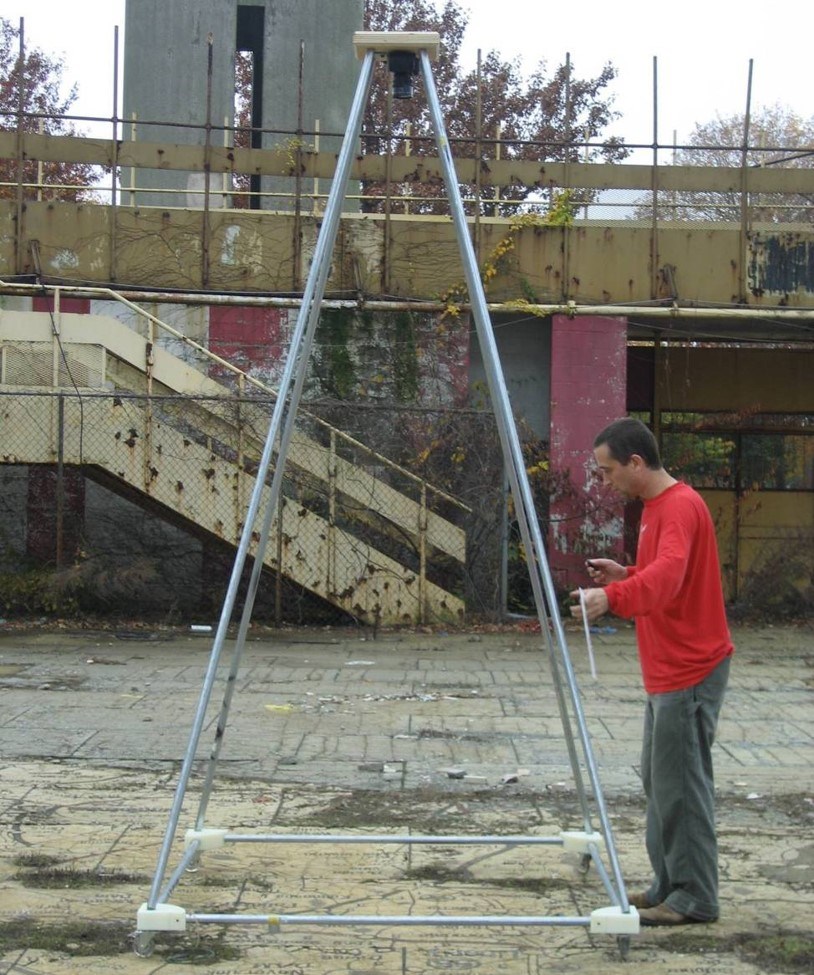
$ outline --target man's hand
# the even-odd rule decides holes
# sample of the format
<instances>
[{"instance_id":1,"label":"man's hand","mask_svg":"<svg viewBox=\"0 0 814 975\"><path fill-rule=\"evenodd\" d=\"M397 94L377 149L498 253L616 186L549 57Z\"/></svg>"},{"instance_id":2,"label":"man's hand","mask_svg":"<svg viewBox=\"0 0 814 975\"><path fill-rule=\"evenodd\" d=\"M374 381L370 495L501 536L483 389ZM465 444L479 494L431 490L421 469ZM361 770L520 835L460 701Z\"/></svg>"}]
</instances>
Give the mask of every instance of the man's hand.
<instances>
[{"instance_id":1,"label":"man's hand","mask_svg":"<svg viewBox=\"0 0 814 975\"><path fill-rule=\"evenodd\" d=\"M627 577L627 569L620 564L610 559L599 558L586 560L586 570L593 583L604 586L613 581L621 581Z\"/></svg>"},{"instance_id":2,"label":"man's hand","mask_svg":"<svg viewBox=\"0 0 814 975\"><path fill-rule=\"evenodd\" d=\"M590 623L609 612L608 598L603 588L590 588L582 590L585 607L585 613ZM580 598L580 590L575 590L569 594L571 598L576 600L575 604L570 607L572 618L581 619L583 614Z\"/></svg>"}]
</instances>

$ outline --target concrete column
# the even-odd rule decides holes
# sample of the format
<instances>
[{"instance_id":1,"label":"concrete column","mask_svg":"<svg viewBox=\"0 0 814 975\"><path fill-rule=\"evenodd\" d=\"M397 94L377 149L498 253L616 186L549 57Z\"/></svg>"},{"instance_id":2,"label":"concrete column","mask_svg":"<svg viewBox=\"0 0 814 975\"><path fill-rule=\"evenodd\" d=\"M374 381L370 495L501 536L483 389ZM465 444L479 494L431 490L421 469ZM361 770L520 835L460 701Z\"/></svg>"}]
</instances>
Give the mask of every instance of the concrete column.
<instances>
[{"instance_id":1,"label":"concrete column","mask_svg":"<svg viewBox=\"0 0 814 975\"><path fill-rule=\"evenodd\" d=\"M611 421L626 414L627 364L627 321L623 318L553 316L552 324L551 359L551 415L550 460L552 470L558 475L567 475L563 490L556 493L550 506L549 556L552 572L558 585L568 587L586 582L583 565L585 559L594 556L621 557L623 535L623 512L621 503L608 496L593 475L593 440L597 433Z\"/></svg>"},{"instance_id":2,"label":"concrete column","mask_svg":"<svg viewBox=\"0 0 814 975\"><path fill-rule=\"evenodd\" d=\"M548 381L550 370L550 329L549 320L526 315L496 315L493 322L494 334L507 389L515 415L521 419L528 429L521 430L521 436L534 436L544 441L548 438L550 393ZM479 343L473 334L470 352L470 384L485 384L486 375Z\"/></svg>"},{"instance_id":3,"label":"concrete column","mask_svg":"<svg viewBox=\"0 0 814 975\"><path fill-rule=\"evenodd\" d=\"M237 8L236 0L127 0L125 21L124 86L124 137L132 138L131 116L136 113L135 140L140 141L204 145L206 136L209 47L209 34L212 38L211 125L222 126L225 118L232 124L235 86L234 69ZM136 186L160 190L180 190L192 193L140 192L135 195L135 205L175 207L203 206L204 173L140 169L123 171L122 204L127 205L134 201L129 192L135 171ZM212 145L223 145L223 131L216 131L211 134ZM215 193L221 186L214 178L211 188Z\"/></svg>"},{"instance_id":4,"label":"concrete column","mask_svg":"<svg viewBox=\"0 0 814 975\"><path fill-rule=\"evenodd\" d=\"M263 142L265 148L286 147L294 160L297 146L296 134L301 109L304 148L313 147L316 142L314 131L319 120L319 150L338 153L346 126L360 67L352 43L353 33L363 27L364 0L266 0L265 30L266 36L263 89L264 127L280 131L265 134ZM263 191L286 194L264 201L263 209L294 210L292 180L265 178L262 182ZM300 189L305 195L314 193L313 181L302 181ZM324 181L317 187L320 195L330 192L330 182ZM301 209L311 211L313 197L305 197ZM302 86L300 90L300 65L302 49ZM352 204L344 209L357 209Z\"/></svg>"},{"instance_id":5,"label":"concrete column","mask_svg":"<svg viewBox=\"0 0 814 975\"><path fill-rule=\"evenodd\" d=\"M258 127L269 130L262 137L262 148L285 147L290 153L294 172L298 140L305 149L315 144L318 119L320 150L339 152L360 67L352 45L352 34L363 26L364 0L158 0L127 0L125 25L124 90L124 135L142 141L204 145L207 119L209 40L212 36L212 68L209 119L212 126L233 125L238 8L262 8L262 38L256 39L261 63L262 116ZM203 206L204 174L155 169L135 171L136 194L128 192L134 184L134 170L124 170L122 204L174 207ZM282 195L263 200L263 209L294 210L295 179L265 177L260 189ZM298 189L305 195L302 210L312 210L313 181L302 181ZM220 201L221 177L212 177L212 196ZM224 145L224 132L216 128L211 135L212 145ZM327 193L330 185L324 180L318 192ZM144 188L187 192L144 192ZM302 136L296 136L301 120Z\"/></svg>"}]
</instances>

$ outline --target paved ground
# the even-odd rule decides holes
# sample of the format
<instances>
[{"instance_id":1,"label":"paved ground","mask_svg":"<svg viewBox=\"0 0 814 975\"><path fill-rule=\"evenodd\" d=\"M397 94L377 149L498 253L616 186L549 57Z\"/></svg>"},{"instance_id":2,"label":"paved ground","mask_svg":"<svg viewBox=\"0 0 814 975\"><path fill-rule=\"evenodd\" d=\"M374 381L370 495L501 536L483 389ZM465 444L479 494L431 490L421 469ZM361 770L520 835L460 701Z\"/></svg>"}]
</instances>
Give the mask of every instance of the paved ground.
<instances>
[{"instance_id":1,"label":"paved ground","mask_svg":"<svg viewBox=\"0 0 814 975\"><path fill-rule=\"evenodd\" d=\"M276 935L265 924L191 925L185 934L157 936L151 957L138 957L131 948L137 910L148 894L209 656L212 638L179 631L72 632L0 630L0 974L153 973L185 964L220 973L401 975L452 971L532 975L542 972L655 972L671 975L809 971L814 965L813 627L736 630L738 652L716 749L722 876L722 921L672 931L646 930L633 938L627 963L621 961L615 937L590 935L584 927L353 927L284 925ZM555 695L539 636L519 632L385 634L374 640L351 630L261 632L246 646L206 823L233 832L555 835L582 825ZM557 847L496 847L242 843L206 854L198 872L184 874L169 900L194 913L282 914L584 916L609 901L595 870L582 875L578 857ZM569 641L618 851L629 889L638 890L647 879L637 767L642 701L632 631L624 625L594 636L599 679L591 679L581 633L569 630ZM201 790L203 759L194 773L169 866L176 868L183 831L193 824ZM226 673L217 680L198 755L209 754Z\"/></svg>"}]
</instances>

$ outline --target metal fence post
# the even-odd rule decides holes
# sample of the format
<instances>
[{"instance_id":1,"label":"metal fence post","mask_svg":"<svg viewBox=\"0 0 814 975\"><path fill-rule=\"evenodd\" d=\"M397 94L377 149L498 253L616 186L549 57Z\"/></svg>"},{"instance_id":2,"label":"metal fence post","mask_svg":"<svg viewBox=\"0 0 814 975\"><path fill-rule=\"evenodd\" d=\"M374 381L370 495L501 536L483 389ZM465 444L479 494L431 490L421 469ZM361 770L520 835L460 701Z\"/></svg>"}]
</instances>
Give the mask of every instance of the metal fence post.
<instances>
[{"instance_id":1,"label":"metal fence post","mask_svg":"<svg viewBox=\"0 0 814 975\"><path fill-rule=\"evenodd\" d=\"M64 436L65 428L64 405L64 394L60 391L58 398L57 445L57 474L56 497L56 551L55 556L57 572L62 568L64 549L63 533L64 529Z\"/></svg>"},{"instance_id":2,"label":"metal fence post","mask_svg":"<svg viewBox=\"0 0 814 975\"><path fill-rule=\"evenodd\" d=\"M25 63L24 18L20 18L19 33L18 80L17 138L17 160L16 211L15 244L15 259L16 273L20 274L24 273L23 246L23 226L24 204L23 196L24 174L24 144L23 113L25 106Z\"/></svg>"}]
</instances>

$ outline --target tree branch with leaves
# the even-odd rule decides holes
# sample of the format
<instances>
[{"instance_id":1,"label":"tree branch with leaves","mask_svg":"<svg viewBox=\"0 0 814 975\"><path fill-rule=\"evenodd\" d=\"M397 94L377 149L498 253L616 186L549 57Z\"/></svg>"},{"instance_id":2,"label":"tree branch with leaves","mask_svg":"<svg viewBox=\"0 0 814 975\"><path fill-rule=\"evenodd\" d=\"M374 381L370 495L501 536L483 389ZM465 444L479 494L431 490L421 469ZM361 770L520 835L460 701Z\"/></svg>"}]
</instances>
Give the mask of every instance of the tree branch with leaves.
<instances>
[{"instance_id":1,"label":"tree branch with leaves","mask_svg":"<svg viewBox=\"0 0 814 975\"><path fill-rule=\"evenodd\" d=\"M505 60L496 50L487 51L476 68L466 71L460 65L460 48L468 22L466 12L453 0L445 0L441 8L426 0L366 0L364 28L371 31L435 31L442 37L441 55L432 70L454 155L460 158L496 158L498 142L502 158L542 161L619 161L629 153L619 138L606 136L607 127L618 117L607 89L617 73L609 62L595 79L576 78L572 64L564 63L551 72L545 61L540 61L527 78L519 60ZM363 153L383 155L432 155L436 152L428 108L417 78L416 97L409 100L392 99L385 65L381 65L369 100L363 126ZM447 204L435 202L442 186L438 184L365 182L364 193L378 197L411 196L410 209L414 212L446 212ZM539 190L531 186L502 187L499 194L484 171L478 190L483 215L504 215L517 213L517 205ZM375 213L383 208L383 202L368 199L364 208ZM471 196L475 194L475 184L462 187Z\"/></svg>"},{"instance_id":2,"label":"tree branch with leaves","mask_svg":"<svg viewBox=\"0 0 814 975\"><path fill-rule=\"evenodd\" d=\"M50 56L38 48L24 49L21 63L20 52L20 29L5 18L0 18L0 130L68 136L81 135L65 117L78 96L75 84L63 92L63 60ZM0 159L0 197L12 198L16 196L18 183L22 178L24 198L33 199L39 194L45 199L78 201L89 198L88 189L99 169L88 164L44 161L40 164L34 159L24 159L21 173L16 159Z\"/></svg>"}]
</instances>

